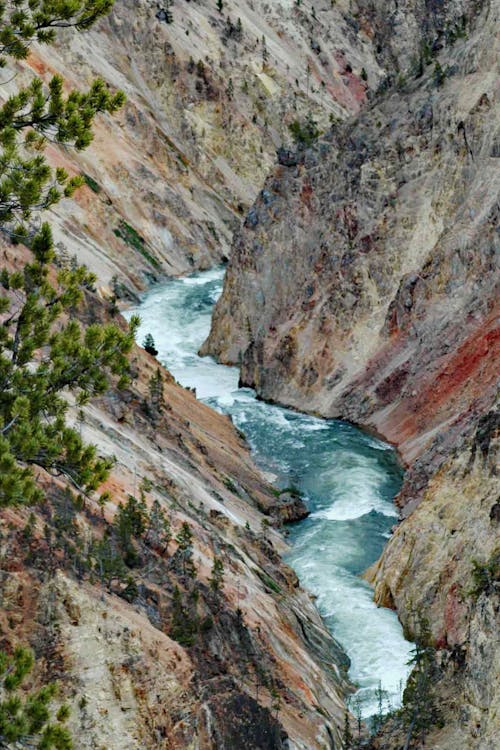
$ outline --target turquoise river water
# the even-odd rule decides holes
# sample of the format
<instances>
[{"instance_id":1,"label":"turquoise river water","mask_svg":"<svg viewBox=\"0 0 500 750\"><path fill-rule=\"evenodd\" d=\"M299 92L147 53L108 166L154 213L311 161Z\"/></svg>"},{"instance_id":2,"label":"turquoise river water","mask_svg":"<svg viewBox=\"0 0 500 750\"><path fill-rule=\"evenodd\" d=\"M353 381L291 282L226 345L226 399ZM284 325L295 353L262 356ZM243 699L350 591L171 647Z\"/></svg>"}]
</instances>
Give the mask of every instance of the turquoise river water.
<instances>
[{"instance_id":1,"label":"turquoise river water","mask_svg":"<svg viewBox=\"0 0 500 750\"><path fill-rule=\"evenodd\" d=\"M149 332L153 335L160 359L182 385L195 388L198 398L218 410L231 415L234 423L246 436L258 466L276 476L276 484L281 487L295 486L301 491L311 512L308 518L289 527L290 552L286 560L296 571L303 585L317 597L317 605L329 629L344 648L351 660L350 677L358 687L363 716L374 714L377 704L376 691L380 683L393 707L400 703L401 683L406 679L411 645L405 640L395 612L374 606L371 588L359 575L379 557L397 517L393 501L403 478L393 448L348 424L335 420L323 420L259 401L251 389L238 387L238 369L219 365L211 357L199 358L197 351L209 332L212 309L221 291L224 270L216 269L165 283L149 292L138 307L127 311L127 317L137 312L141 318L139 341Z\"/></svg>"}]
</instances>

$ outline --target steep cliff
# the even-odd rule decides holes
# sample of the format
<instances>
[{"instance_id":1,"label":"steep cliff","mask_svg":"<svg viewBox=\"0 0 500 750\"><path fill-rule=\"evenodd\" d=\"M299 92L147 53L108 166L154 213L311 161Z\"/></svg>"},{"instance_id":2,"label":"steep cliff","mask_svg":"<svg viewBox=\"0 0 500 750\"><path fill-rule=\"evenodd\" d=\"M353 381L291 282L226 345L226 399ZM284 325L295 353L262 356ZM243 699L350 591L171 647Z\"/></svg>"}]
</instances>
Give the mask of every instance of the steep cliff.
<instances>
[{"instance_id":1,"label":"steep cliff","mask_svg":"<svg viewBox=\"0 0 500 750\"><path fill-rule=\"evenodd\" d=\"M311 111L326 128L330 118L341 119L358 110L365 98L368 86L376 86L382 72L366 35L354 31L347 0L314 12L311 4L266 3L261 0L224 2L220 13L214 0L173 5L173 24L166 23L159 4L150 0L117 2L109 17L85 34L60 33L56 47L34 46L26 65L18 66L17 77L1 87L5 95L33 70L46 78L59 72L71 86L83 89L96 74L128 95L124 111L112 122L104 117L97 125L93 147L83 154L53 149L52 159L72 172L87 174L88 187L53 211L61 250L93 265L103 290L129 296L158 278L208 267L228 257L234 229L256 196L274 160L275 150L287 136L289 123Z\"/></svg>"},{"instance_id":2,"label":"steep cliff","mask_svg":"<svg viewBox=\"0 0 500 750\"><path fill-rule=\"evenodd\" d=\"M254 466L245 443L227 418L202 405L191 392L179 386L154 358L138 347L133 354L134 383L123 391L111 391L82 410L75 408L71 415L86 442L97 445L101 456L116 456L113 472L98 494L83 496L59 474L38 470L38 481L47 499L33 507L3 508L0 517L0 631L3 650L21 643L31 645L36 655L35 685L58 680L62 698L72 707L69 722L75 748L206 749L322 748L339 741L346 694L351 690L345 674L348 659L324 626L308 594L300 588L296 575L280 559L287 546L275 528L283 517L296 513L296 500L279 499ZM150 526L160 510L168 515L171 539L160 543L157 530L148 540L138 526L130 537L127 525L116 526L121 509L132 497L146 503ZM90 290L80 317L86 322L106 319L110 313ZM193 535L189 557L183 554L178 535L187 522ZM4 247L4 257L15 266L23 261L20 248ZM211 583L216 558L224 565L217 588ZM162 392L151 390L159 371L163 379Z\"/></svg>"},{"instance_id":3,"label":"steep cliff","mask_svg":"<svg viewBox=\"0 0 500 750\"><path fill-rule=\"evenodd\" d=\"M261 395L329 416L341 415L374 427L399 444L405 459L416 457L430 432L461 412L460 404L452 403L452 393L467 408L477 396L487 398L494 379L496 278L494 260L498 214L497 115L494 93L496 70L495 9L486 7L466 36L446 49L436 74L437 57L417 79L414 75L379 98L358 117L326 134L315 149L297 154L294 166L277 166L236 239L222 298L216 308L212 332L205 348L226 362L241 363L243 382L255 384ZM482 367L481 386L473 374Z\"/></svg>"},{"instance_id":4,"label":"steep cliff","mask_svg":"<svg viewBox=\"0 0 500 750\"><path fill-rule=\"evenodd\" d=\"M495 618L498 614L497 585L485 594L474 596L474 560L490 567L498 577L498 481L494 459L498 427L495 402L499 367L498 326L498 198L500 185L497 100L499 3L477 3L358 3L358 21L363 29L369 25L379 63L387 68L388 81L358 115L321 136L313 148L283 154L236 237L223 293L215 312L211 334L203 348L224 362L240 364L242 382L253 386L265 398L330 417L339 416L368 427L397 445L409 469L398 501L403 520L393 535L376 571L372 571L378 602L395 607L410 632L414 632L414 609L428 617L443 660L457 649L463 649L463 662L453 675L454 698L442 680L441 698L448 711L446 725L434 739L434 748L495 747L498 742L496 663Z\"/></svg>"}]
</instances>

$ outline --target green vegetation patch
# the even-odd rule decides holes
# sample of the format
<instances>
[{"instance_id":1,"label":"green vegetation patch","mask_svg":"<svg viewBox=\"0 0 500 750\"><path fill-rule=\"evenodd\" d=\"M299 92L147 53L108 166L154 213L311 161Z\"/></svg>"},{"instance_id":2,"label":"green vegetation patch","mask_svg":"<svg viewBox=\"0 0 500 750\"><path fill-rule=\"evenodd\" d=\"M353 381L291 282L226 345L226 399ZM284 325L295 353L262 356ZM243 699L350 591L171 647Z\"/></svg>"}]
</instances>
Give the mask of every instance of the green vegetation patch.
<instances>
[{"instance_id":1,"label":"green vegetation patch","mask_svg":"<svg viewBox=\"0 0 500 750\"><path fill-rule=\"evenodd\" d=\"M95 180L89 175L83 172L82 176L85 183L93 192L97 194L101 193L102 189L96 180Z\"/></svg>"},{"instance_id":2,"label":"green vegetation patch","mask_svg":"<svg viewBox=\"0 0 500 750\"><path fill-rule=\"evenodd\" d=\"M265 572L258 569L254 569L254 571L266 587L275 593L280 594L282 593L280 586Z\"/></svg>"},{"instance_id":3,"label":"green vegetation patch","mask_svg":"<svg viewBox=\"0 0 500 750\"><path fill-rule=\"evenodd\" d=\"M160 264L156 258L149 252L146 241L144 239L133 227L123 220L121 220L118 227L114 230L114 234L131 247L137 251L156 269L160 269Z\"/></svg>"},{"instance_id":4,"label":"green vegetation patch","mask_svg":"<svg viewBox=\"0 0 500 750\"><path fill-rule=\"evenodd\" d=\"M473 586L469 592L475 601L480 595L484 593L488 596L494 593L499 586L500 580L500 551L495 551L488 561L482 562L475 560L472 561L472 572Z\"/></svg>"}]
</instances>

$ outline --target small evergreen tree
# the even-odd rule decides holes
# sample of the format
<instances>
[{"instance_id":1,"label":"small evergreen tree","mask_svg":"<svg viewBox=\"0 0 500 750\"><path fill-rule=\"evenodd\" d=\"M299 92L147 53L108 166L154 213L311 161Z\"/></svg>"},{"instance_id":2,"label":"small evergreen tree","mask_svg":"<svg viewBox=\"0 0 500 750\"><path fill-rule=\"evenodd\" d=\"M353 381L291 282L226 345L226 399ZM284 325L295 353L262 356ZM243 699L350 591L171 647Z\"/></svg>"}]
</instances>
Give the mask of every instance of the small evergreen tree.
<instances>
[{"instance_id":1,"label":"small evergreen tree","mask_svg":"<svg viewBox=\"0 0 500 750\"><path fill-rule=\"evenodd\" d=\"M70 734L63 724L69 713L67 706L62 706L56 714L56 721L51 721L51 704L57 692L55 684L47 685L38 690L21 691L23 683L33 667L34 659L30 651L19 646L11 656L0 650L0 747L4 748L27 747L42 750L71 750L73 746Z\"/></svg>"},{"instance_id":2,"label":"small evergreen tree","mask_svg":"<svg viewBox=\"0 0 500 750\"><path fill-rule=\"evenodd\" d=\"M148 517L146 506L143 499L138 499L130 494L125 504L120 503L113 523L113 528L122 551L125 563L130 567L136 565L138 561L138 556L134 544L134 540L139 540L143 535L147 527Z\"/></svg>"},{"instance_id":3,"label":"small evergreen tree","mask_svg":"<svg viewBox=\"0 0 500 750\"><path fill-rule=\"evenodd\" d=\"M349 713L346 709L345 713L344 718L343 743L343 750L350 750L353 745L353 738L350 726L350 720Z\"/></svg>"},{"instance_id":4,"label":"small evergreen tree","mask_svg":"<svg viewBox=\"0 0 500 750\"><path fill-rule=\"evenodd\" d=\"M93 569L98 577L101 584L111 593L114 580L122 582L127 580L128 574L126 566L115 541L108 532L104 537L93 545L91 553L91 557L93 561Z\"/></svg>"},{"instance_id":5,"label":"small evergreen tree","mask_svg":"<svg viewBox=\"0 0 500 750\"><path fill-rule=\"evenodd\" d=\"M145 337L143 344L143 348L150 354L155 357L158 355L158 351L155 345L154 339L151 333L148 333Z\"/></svg>"},{"instance_id":6,"label":"small evergreen tree","mask_svg":"<svg viewBox=\"0 0 500 750\"><path fill-rule=\"evenodd\" d=\"M388 695L386 691L382 688L382 684L380 680L379 681L377 688L375 692L377 700L377 712L373 718L373 729L376 733L382 726L384 722L384 717L386 713L384 709L384 703L387 699Z\"/></svg>"},{"instance_id":7,"label":"small evergreen tree","mask_svg":"<svg viewBox=\"0 0 500 750\"><path fill-rule=\"evenodd\" d=\"M150 409L154 420L161 413L164 407L164 386L162 373L160 368L157 368L155 372L149 380L149 393Z\"/></svg>"},{"instance_id":8,"label":"small evergreen tree","mask_svg":"<svg viewBox=\"0 0 500 750\"><path fill-rule=\"evenodd\" d=\"M297 120L293 121L289 126L290 132L295 143L300 146L310 147L319 137L320 133L316 123L311 114L308 114L303 123Z\"/></svg>"},{"instance_id":9,"label":"small evergreen tree","mask_svg":"<svg viewBox=\"0 0 500 750\"><path fill-rule=\"evenodd\" d=\"M197 629L197 621L190 617L188 610L184 605L182 595L177 585L174 589L172 603L172 615L170 636L185 648L194 645Z\"/></svg>"},{"instance_id":10,"label":"small evergreen tree","mask_svg":"<svg viewBox=\"0 0 500 750\"><path fill-rule=\"evenodd\" d=\"M193 536L191 528L187 522L183 522L180 530L176 537L176 541L179 547L179 549L184 550L189 549L192 545Z\"/></svg>"},{"instance_id":11,"label":"small evergreen tree","mask_svg":"<svg viewBox=\"0 0 500 750\"><path fill-rule=\"evenodd\" d=\"M433 76L436 87L441 87L445 80L446 76L445 72L439 62L440 61L436 61L435 64L434 72Z\"/></svg>"},{"instance_id":12,"label":"small evergreen tree","mask_svg":"<svg viewBox=\"0 0 500 750\"><path fill-rule=\"evenodd\" d=\"M170 520L163 509L162 509L158 500L155 500L150 511L148 525L145 537L146 544L164 553L168 549L168 545L172 537Z\"/></svg>"},{"instance_id":13,"label":"small evergreen tree","mask_svg":"<svg viewBox=\"0 0 500 750\"><path fill-rule=\"evenodd\" d=\"M176 537L176 541L178 545L177 553L181 560L182 574L194 578L196 574L196 569L192 558L193 552L192 545L193 535L190 527L187 522L183 522L180 530Z\"/></svg>"},{"instance_id":14,"label":"small evergreen tree","mask_svg":"<svg viewBox=\"0 0 500 750\"><path fill-rule=\"evenodd\" d=\"M354 717L356 718L357 733L358 744L361 740L362 724L362 702L359 693L354 697L352 704Z\"/></svg>"},{"instance_id":15,"label":"small evergreen tree","mask_svg":"<svg viewBox=\"0 0 500 750\"><path fill-rule=\"evenodd\" d=\"M219 593L222 587L224 579L224 567L221 559L217 557L214 557L211 575L209 582L211 590L215 593Z\"/></svg>"},{"instance_id":16,"label":"small evergreen tree","mask_svg":"<svg viewBox=\"0 0 500 750\"><path fill-rule=\"evenodd\" d=\"M425 736L430 727L440 722L440 714L436 699L434 686L438 676L438 669L429 624L425 617L419 614L415 644L409 664L413 667L403 694L403 706L402 710L403 724L407 732L405 741L404 750L409 750L413 735L419 734L422 745L425 741Z\"/></svg>"}]
</instances>

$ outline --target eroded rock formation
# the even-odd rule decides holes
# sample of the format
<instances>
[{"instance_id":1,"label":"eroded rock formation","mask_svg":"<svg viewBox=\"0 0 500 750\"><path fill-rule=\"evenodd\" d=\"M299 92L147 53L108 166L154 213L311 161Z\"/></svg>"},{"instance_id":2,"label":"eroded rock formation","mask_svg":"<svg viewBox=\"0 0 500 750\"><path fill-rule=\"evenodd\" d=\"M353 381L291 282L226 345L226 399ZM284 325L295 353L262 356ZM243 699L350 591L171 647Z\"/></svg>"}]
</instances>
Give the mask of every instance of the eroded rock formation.
<instances>
[{"instance_id":1,"label":"eroded rock formation","mask_svg":"<svg viewBox=\"0 0 500 750\"><path fill-rule=\"evenodd\" d=\"M216 308L211 334L202 350L241 367L241 382L254 386L262 397L330 417L343 417L378 432L397 446L409 469L398 501L403 519L372 575L379 603L395 607L409 632L414 632L415 608L427 617L444 660L457 649L463 649L463 660L453 673L454 696L442 682L442 699L448 713L445 727L429 744L442 748L471 747L494 748L498 742L498 646L493 624L498 614L497 589L486 595L472 596L474 560L487 564L498 558L498 480L495 461L498 439L496 392L499 368L498 325L498 198L500 185L497 100L499 3L495 1L467 3L358 3L360 25L369 24L380 63L387 66L390 80L356 116L321 136L315 147L279 160L235 240L222 296Z\"/></svg>"}]
</instances>

